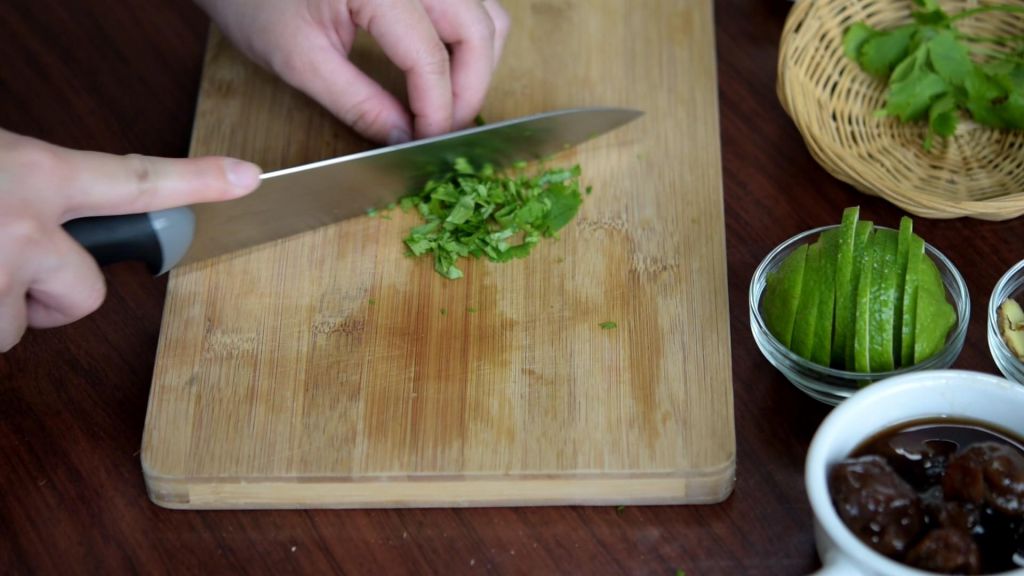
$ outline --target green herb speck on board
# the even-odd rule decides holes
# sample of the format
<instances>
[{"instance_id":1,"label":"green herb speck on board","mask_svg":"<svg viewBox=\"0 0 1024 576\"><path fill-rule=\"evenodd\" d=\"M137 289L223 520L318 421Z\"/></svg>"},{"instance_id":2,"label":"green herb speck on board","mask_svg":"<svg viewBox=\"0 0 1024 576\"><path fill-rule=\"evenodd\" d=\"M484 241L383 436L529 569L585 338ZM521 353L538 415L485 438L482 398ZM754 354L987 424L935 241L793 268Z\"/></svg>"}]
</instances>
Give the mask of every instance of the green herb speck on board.
<instances>
[{"instance_id":1,"label":"green herb speck on board","mask_svg":"<svg viewBox=\"0 0 1024 576\"><path fill-rule=\"evenodd\" d=\"M443 308L443 306L440 310L440 312L442 316L446 316L447 314L447 308Z\"/></svg>"},{"instance_id":2,"label":"green herb speck on board","mask_svg":"<svg viewBox=\"0 0 1024 576\"><path fill-rule=\"evenodd\" d=\"M368 301L369 306L370 305L372 305L376 304L376 300L374 298L370 298Z\"/></svg>"},{"instance_id":3,"label":"green herb speck on board","mask_svg":"<svg viewBox=\"0 0 1024 576\"><path fill-rule=\"evenodd\" d=\"M468 307L467 310L468 313L473 314L477 312L477 309L474 307Z\"/></svg>"},{"instance_id":4,"label":"green herb speck on board","mask_svg":"<svg viewBox=\"0 0 1024 576\"><path fill-rule=\"evenodd\" d=\"M612 321L611 321L600 322L599 327L604 330L609 330L617 328L617 323Z\"/></svg>"}]
</instances>

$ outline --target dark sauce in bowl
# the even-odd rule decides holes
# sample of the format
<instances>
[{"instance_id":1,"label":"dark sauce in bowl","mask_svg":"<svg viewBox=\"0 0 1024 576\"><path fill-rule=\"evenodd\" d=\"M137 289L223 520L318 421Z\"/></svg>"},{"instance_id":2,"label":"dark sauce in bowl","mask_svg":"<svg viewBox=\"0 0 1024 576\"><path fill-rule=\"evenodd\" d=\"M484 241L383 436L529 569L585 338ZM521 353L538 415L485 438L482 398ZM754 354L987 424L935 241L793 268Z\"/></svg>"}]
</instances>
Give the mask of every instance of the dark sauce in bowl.
<instances>
[{"instance_id":1,"label":"dark sauce in bowl","mask_svg":"<svg viewBox=\"0 0 1024 576\"><path fill-rule=\"evenodd\" d=\"M849 457L831 467L828 480L831 498L843 522L867 545L896 561L932 572L958 574L990 574L1024 568L1024 441L985 423L953 419L922 420L887 429L860 445Z\"/></svg>"}]
</instances>

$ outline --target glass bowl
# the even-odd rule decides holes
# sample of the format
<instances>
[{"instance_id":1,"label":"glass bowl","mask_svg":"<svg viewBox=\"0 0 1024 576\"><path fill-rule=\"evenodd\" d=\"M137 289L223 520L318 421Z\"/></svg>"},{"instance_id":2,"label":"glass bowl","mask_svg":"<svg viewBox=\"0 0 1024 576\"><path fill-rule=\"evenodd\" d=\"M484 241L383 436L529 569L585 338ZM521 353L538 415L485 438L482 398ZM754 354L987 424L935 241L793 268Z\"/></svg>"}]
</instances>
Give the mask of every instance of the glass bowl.
<instances>
[{"instance_id":1,"label":"glass bowl","mask_svg":"<svg viewBox=\"0 0 1024 576\"><path fill-rule=\"evenodd\" d=\"M1024 273L1024 261L1021 261L1007 271L995 286L989 301L987 327L988 343L991 354L999 370L1009 379L1019 383L1024 383L1024 364L1010 350L1002 338L999 331L997 314L999 306L1006 298L1014 297L1024 305Z\"/></svg>"},{"instance_id":2,"label":"glass bowl","mask_svg":"<svg viewBox=\"0 0 1024 576\"><path fill-rule=\"evenodd\" d=\"M765 358L799 389L823 403L837 405L860 389L874 382L897 375L924 370L949 368L962 351L970 316L970 299L965 281L953 264L941 253L929 244L925 243L925 254L933 260L941 274L948 300L952 303L957 315L957 321L947 338L946 344L939 352L923 362L891 371L867 372L846 371L820 365L799 356L782 345L768 330L761 313L761 300L769 274L776 270L788 254L801 245L815 241L822 232L839 227L839 225L830 225L806 231L785 241L768 254L755 271L751 281L748 298L751 329L755 342ZM876 226L880 230L886 227Z\"/></svg>"}]
</instances>

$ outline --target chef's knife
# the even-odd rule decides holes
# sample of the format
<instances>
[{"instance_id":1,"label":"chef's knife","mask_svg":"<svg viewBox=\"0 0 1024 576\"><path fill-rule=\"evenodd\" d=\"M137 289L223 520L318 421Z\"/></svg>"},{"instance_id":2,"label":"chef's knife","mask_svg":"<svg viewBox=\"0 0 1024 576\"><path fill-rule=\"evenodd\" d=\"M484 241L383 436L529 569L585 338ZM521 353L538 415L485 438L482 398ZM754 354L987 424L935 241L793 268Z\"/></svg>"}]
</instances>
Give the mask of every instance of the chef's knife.
<instances>
[{"instance_id":1,"label":"chef's knife","mask_svg":"<svg viewBox=\"0 0 1024 576\"><path fill-rule=\"evenodd\" d=\"M67 222L64 227L101 265L130 260L143 261L152 273L161 274L174 267L276 240L355 216L365 215L369 209L382 208L423 186L431 178L450 165L453 160L462 156L478 166L488 163L499 169L517 162L542 159L614 129L640 116L643 112L618 108L579 108L546 113L475 127L436 137L367 151L263 174L257 191L238 199L141 214L81 218Z\"/></svg>"}]
</instances>

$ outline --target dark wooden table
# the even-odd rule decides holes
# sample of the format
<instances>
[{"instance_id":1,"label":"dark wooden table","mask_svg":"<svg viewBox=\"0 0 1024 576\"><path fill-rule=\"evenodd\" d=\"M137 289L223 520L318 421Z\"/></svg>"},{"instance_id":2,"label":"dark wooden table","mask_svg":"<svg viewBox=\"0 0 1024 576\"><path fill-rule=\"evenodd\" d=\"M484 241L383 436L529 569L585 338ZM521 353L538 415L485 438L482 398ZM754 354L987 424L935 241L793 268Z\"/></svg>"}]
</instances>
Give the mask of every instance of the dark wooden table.
<instances>
[{"instance_id":1,"label":"dark wooden table","mask_svg":"<svg viewBox=\"0 0 1024 576\"><path fill-rule=\"evenodd\" d=\"M844 207L859 203L866 218L894 226L902 212L891 204L860 194L829 176L813 160L776 99L774 88L778 39L789 5L785 0L719 0L716 11L738 461L736 489L727 502L712 506L679 507L179 512L158 508L147 499L138 458L166 280L151 278L140 265L126 264L106 269L110 295L99 312L69 327L29 333L20 345L0 358L0 573L226 573L547 574L551 573L706 574L803 574L817 569L809 510L802 484L803 461L810 438L828 409L794 389L759 354L748 331L746 297L749 279L759 260L779 242L799 231L836 221ZM183 0L10 0L0 5L0 126L69 147L168 156L186 155L208 21L198 9ZM931 221L916 218L915 229L955 261L968 282L974 311L964 351L954 367L996 372L985 341L984 311L991 288L1004 270L1020 258L1021 222Z\"/></svg>"}]
</instances>

